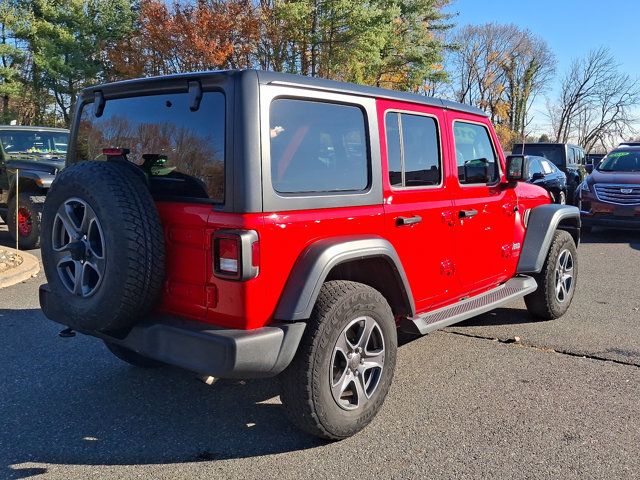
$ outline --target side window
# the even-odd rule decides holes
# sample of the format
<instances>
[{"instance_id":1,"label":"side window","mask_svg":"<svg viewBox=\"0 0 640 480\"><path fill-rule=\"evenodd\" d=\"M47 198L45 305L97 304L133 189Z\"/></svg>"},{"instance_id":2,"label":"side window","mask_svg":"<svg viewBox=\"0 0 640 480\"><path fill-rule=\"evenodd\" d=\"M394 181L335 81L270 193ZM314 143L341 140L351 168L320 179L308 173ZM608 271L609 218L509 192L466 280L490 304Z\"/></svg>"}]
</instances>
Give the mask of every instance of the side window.
<instances>
[{"instance_id":1,"label":"side window","mask_svg":"<svg viewBox=\"0 0 640 480\"><path fill-rule=\"evenodd\" d=\"M584 165L585 163L585 154L583 150L579 149L578 152L579 158L579 162L577 162L581 165Z\"/></svg>"},{"instance_id":2,"label":"side window","mask_svg":"<svg viewBox=\"0 0 640 480\"><path fill-rule=\"evenodd\" d=\"M568 154L567 160L567 164L569 164L571 165L576 163L575 149L571 147L570 146L567 150L567 156Z\"/></svg>"},{"instance_id":3,"label":"side window","mask_svg":"<svg viewBox=\"0 0 640 480\"><path fill-rule=\"evenodd\" d=\"M542 166L542 169L545 174L550 174L554 172L554 168L551 163L546 160L541 160L540 162Z\"/></svg>"},{"instance_id":4,"label":"side window","mask_svg":"<svg viewBox=\"0 0 640 480\"><path fill-rule=\"evenodd\" d=\"M442 176L437 124L433 117L416 114L389 112L385 118L389 172L389 179L392 186L401 187L435 186L440 184Z\"/></svg>"},{"instance_id":5,"label":"side window","mask_svg":"<svg viewBox=\"0 0 640 480\"><path fill-rule=\"evenodd\" d=\"M498 181L499 175L499 171L496 154L491 141L489 133L486 127L482 125L469 123L462 121L454 121L454 132L455 148L459 182L462 184L479 184L494 183Z\"/></svg>"},{"instance_id":6,"label":"side window","mask_svg":"<svg viewBox=\"0 0 640 480\"><path fill-rule=\"evenodd\" d=\"M401 147L399 118L400 114L396 113L387 113L385 119L388 167L389 171L389 178L391 186L395 187L399 187L403 186L402 171Z\"/></svg>"},{"instance_id":7,"label":"side window","mask_svg":"<svg viewBox=\"0 0 640 480\"><path fill-rule=\"evenodd\" d=\"M275 190L281 193L299 193L345 191L364 191L369 183L369 167L367 141L364 112L357 106L283 98L274 100L270 107L270 142L272 183Z\"/></svg>"},{"instance_id":8,"label":"side window","mask_svg":"<svg viewBox=\"0 0 640 480\"><path fill-rule=\"evenodd\" d=\"M531 177L535 174L541 174L543 173L543 169L541 163L538 159L532 158L529 162L529 170L528 168L529 177Z\"/></svg>"}]
</instances>

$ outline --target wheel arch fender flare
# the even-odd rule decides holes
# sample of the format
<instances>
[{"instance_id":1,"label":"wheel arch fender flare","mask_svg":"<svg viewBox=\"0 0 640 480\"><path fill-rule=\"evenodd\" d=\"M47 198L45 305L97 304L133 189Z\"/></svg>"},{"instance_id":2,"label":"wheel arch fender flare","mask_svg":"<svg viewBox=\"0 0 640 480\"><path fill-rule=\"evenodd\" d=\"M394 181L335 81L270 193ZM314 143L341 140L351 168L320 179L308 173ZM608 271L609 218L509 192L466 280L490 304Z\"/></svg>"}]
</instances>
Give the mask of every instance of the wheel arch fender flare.
<instances>
[{"instance_id":1,"label":"wheel arch fender flare","mask_svg":"<svg viewBox=\"0 0 640 480\"><path fill-rule=\"evenodd\" d=\"M273 316L276 320L291 321L305 320L310 317L321 287L333 269L337 266L351 261L377 258L385 260L393 271L396 280L400 283L403 299L411 315L415 314L415 306L409 283L397 252L390 242L380 236L350 236L318 240L306 248L299 256L290 274Z\"/></svg>"},{"instance_id":2,"label":"wheel arch fender flare","mask_svg":"<svg viewBox=\"0 0 640 480\"><path fill-rule=\"evenodd\" d=\"M547 204L532 208L528 217L527 228L516 272L520 274L539 273L542 269L555 232L559 229L564 230L571 234L577 247L580 240L580 230L581 222L579 209L573 206L554 204Z\"/></svg>"},{"instance_id":3,"label":"wheel arch fender flare","mask_svg":"<svg viewBox=\"0 0 640 480\"><path fill-rule=\"evenodd\" d=\"M20 170L19 179L20 182L18 192L29 191L46 191L51 184L55 176L46 172L34 170L28 170ZM16 180L14 175L11 181L9 191L8 198L14 197L16 192Z\"/></svg>"}]
</instances>

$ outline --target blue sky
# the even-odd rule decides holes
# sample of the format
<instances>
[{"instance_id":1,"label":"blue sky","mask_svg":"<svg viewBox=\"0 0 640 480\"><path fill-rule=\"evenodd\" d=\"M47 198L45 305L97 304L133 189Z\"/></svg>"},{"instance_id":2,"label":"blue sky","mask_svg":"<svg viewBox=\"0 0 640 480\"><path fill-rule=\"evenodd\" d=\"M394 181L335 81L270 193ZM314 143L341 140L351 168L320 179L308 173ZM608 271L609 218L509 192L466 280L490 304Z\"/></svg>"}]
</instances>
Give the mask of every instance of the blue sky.
<instances>
[{"instance_id":1,"label":"blue sky","mask_svg":"<svg viewBox=\"0 0 640 480\"><path fill-rule=\"evenodd\" d=\"M554 0L519 1L515 0L453 0L446 10L451 13L459 13L452 21L458 26L491 22L502 23L512 23L528 29L544 38L557 58L557 70L551 89L546 95L553 97L558 87L560 77L574 58L585 56L590 50L603 46L609 47L615 58L630 75L640 78L640 0ZM542 124L547 121L539 110L544 109L544 99L539 99L534 106L535 124Z\"/></svg>"}]
</instances>

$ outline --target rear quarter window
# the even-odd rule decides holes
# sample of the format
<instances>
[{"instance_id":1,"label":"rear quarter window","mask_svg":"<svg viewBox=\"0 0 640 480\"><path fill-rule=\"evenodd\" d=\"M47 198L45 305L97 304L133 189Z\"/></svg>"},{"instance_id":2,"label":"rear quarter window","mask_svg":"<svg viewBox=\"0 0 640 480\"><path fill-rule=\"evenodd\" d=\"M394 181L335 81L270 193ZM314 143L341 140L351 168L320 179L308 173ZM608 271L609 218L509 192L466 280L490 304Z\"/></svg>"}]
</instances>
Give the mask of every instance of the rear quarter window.
<instances>
[{"instance_id":1,"label":"rear quarter window","mask_svg":"<svg viewBox=\"0 0 640 480\"><path fill-rule=\"evenodd\" d=\"M364 112L358 107L350 105L297 99L278 98L273 100L270 106L270 152L272 185L277 192L285 194L328 192L362 191L367 189L370 179L369 159Z\"/></svg>"},{"instance_id":2,"label":"rear quarter window","mask_svg":"<svg viewBox=\"0 0 640 480\"><path fill-rule=\"evenodd\" d=\"M96 117L93 112L93 104L87 104L83 107L78 128L75 158L71 161L92 160L105 160L102 150L106 148L125 148L131 150L128 159L143 168L149 175L152 193L163 196L205 200L214 203L223 203L225 191L224 173L225 169L225 98L223 92L204 92L199 108L195 111L190 110L189 94L179 93L112 99L107 101L102 116Z\"/></svg>"}]
</instances>

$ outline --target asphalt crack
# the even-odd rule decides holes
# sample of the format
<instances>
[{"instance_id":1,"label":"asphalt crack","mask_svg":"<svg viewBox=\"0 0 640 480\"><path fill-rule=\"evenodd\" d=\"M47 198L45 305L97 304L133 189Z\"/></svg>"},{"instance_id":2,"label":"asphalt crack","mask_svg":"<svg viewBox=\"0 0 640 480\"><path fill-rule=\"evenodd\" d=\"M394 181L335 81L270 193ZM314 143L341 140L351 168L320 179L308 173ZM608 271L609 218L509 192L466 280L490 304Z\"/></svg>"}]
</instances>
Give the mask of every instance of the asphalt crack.
<instances>
[{"instance_id":1,"label":"asphalt crack","mask_svg":"<svg viewBox=\"0 0 640 480\"><path fill-rule=\"evenodd\" d=\"M524 348L550 353L555 353L576 358L583 358L623 365L640 368L640 364L600 356L596 354L589 354L573 352L568 350L560 350L549 347L542 347L523 343L512 338L504 339L494 337L448 330L442 330L443 333L451 334L471 338L495 342L515 347Z\"/></svg>"}]
</instances>

